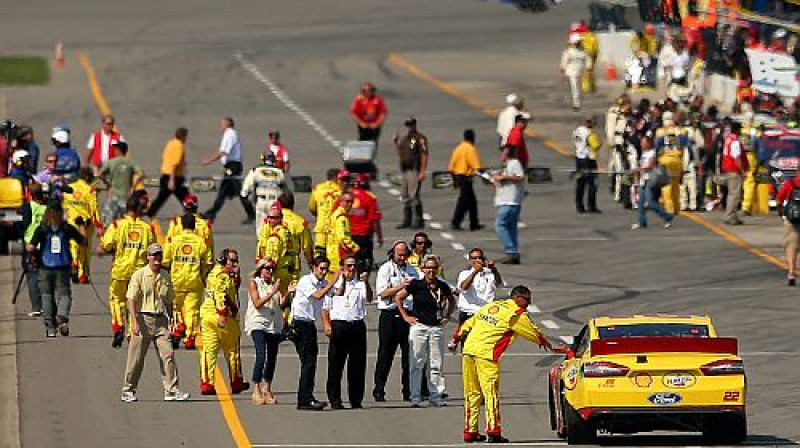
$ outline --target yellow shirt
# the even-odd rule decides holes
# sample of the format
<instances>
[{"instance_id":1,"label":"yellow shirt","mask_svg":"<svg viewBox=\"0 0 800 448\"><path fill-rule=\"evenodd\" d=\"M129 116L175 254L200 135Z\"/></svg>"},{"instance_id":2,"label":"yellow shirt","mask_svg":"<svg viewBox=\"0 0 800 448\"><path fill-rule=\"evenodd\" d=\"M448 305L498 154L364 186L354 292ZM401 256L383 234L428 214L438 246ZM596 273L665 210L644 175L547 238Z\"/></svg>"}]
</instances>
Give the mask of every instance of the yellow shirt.
<instances>
[{"instance_id":1,"label":"yellow shirt","mask_svg":"<svg viewBox=\"0 0 800 448\"><path fill-rule=\"evenodd\" d=\"M588 31L581 34L581 44L584 50L589 56L593 61L596 60L599 52L599 42L595 32Z\"/></svg>"},{"instance_id":2,"label":"yellow shirt","mask_svg":"<svg viewBox=\"0 0 800 448\"><path fill-rule=\"evenodd\" d=\"M212 225L205 219L199 216L199 214L195 213L195 228L194 232L202 238L205 242L212 254L214 253L214 242ZM167 238L173 237L183 230L180 218L180 216L175 216L170 222L166 237Z\"/></svg>"},{"instance_id":3,"label":"yellow shirt","mask_svg":"<svg viewBox=\"0 0 800 448\"><path fill-rule=\"evenodd\" d=\"M85 220L90 221L97 226L102 227L98 214L97 197L95 189L83 179L78 179L69 185L73 191L72 193L64 193L62 203L69 223L75 225L75 221L79 216Z\"/></svg>"},{"instance_id":4,"label":"yellow shirt","mask_svg":"<svg viewBox=\"0 0 800 448\"><path fill-rule=\"evenodd\" d=\"M287 248L290 242L291 234L283 224L273 226L266 224L262 226L258 239L256 256L257 260L268 259L275 261L278 268L284 268L290 265L294 260L294 255L287 254Z\"/></svg>"},{"instance_id":5,"label":"yellow shirt","mask_svg":"<svg viewBox=\"0 0 800 448\"><path fill-rule=\"evenodd\" d=\"M136 302L136 310L140 312L163 314L167 312L165 306L173 303L174 297L174 291L170 275L166 270L162 268L159 273L154 273L149 266L144 266L133 273L130 280L126 294L127 300Z\"/></svg>"},{"instance_id":6,"label":"yellow shirt","mask_svg":"<svg viewBox=\"0 0 800 448\"><path fill-rule=\"evenodd\" d=\"M201 307L201 313L205 318L214 315L235 317L238 312L237 293L236 288L230 276L225 271L222 265L216 264L208 276L203 303Z\"/></svg>"},{"instance_id":7,"label":"yellow shirt","mask_svg":"<svg viewBox=\"0 0 800 448\"><path fill-rule=\"evenodd\" d=\"M298 270L301 266L300 261L300 254L304 255L309 264L313 257L313 245L309 228L306 219L292 210L287 208L282 208L282 220L283 224L287 229L291 235L290 247L287 248L287 252L292 252L296 259L296 267Z\"/></svg>"},{"instance_id":8,"label":"yellow shirt","mask_svg":"<svg viewBox=\"0 0 800 448\"><path fill-rule=\"evenodd\" d=\"M497 362L506 350L519 335L532 342L540 344L544 341L544 336L537 326L532 322L526 310L520 307L511 299L493 301L485 305L472 317L463 323L458 333L462 339L467 336L462 353L480 358Z\"/></svg>"},{"instance_id":9,"label":"yellow shirt","mask_svg":"<svg viewBox=\"0 0 800 448\"><path fill-rule=\"evenodd\" d=\"M146 248L155 241L155 233L150 223L138 218L133 219L129 214L114 221L103 234L101 245L104 250L114 250L114 258L110 277L115 280L129 280L135 271L146 264Z\"/></svg>"},{"instance_id":10,"label":"yellow shirt","mask_svg":"<svg viewBox=\"0 0 800 448\"><path fill-rule=\"evenodd\" d=\"M481 168L481 161L477 149L473 144L466 141L463 141L453 149L449 164L449 171L455 175L465 175L470 176L474 175L477 170Z\"/></svg>"},{"instance_id":11,"label":"yellow shirt","mask_svg":"<svg viewBox=\"0 0 800 448\"><path fill-rule=\"evenodd\" d=\"M590 129L586 142L590 152L590 159L597 160L598 151L601 146L601 142L596 132L592 129Z\"/></svg>"},{"instance_id":12,"label":"yellow shirt","mask_svg":"<svg viewBox=\"0 0 800 448\"><path fill-rule=\"evenodd\" d=\"M418 254L412 251L410 255L407 258L407 263L415 268L415 269L420 277L423 274L420 266L422 261L427 254ZM443 266L440 259L439 268L437 272L437 276L444 278L444 273Z\"/></svg>"},{"instance_id":13,"label":"yellow shirt","mask_svg":"<svg viewBox=\"0 0 800 448\"><path fill-rule=\"evenodd\" d=\"M348 213L342 207L338 207L331 215L330 220L327 251L329 260L333 251L335 251L337 260L342 252L349 253L353 253L359 250L358 244L353 241L351 233Z\"/></svg>"},{"instance_id":14,"label":"yellow shirt","mask_svg":"<svg viewBox=\"0 0 800 448\"><path fill-rule=\"evenodd\" d=\"M336 180L330 180L321 183L314 187L309 198L308 208L311 213L316 216L315 231L320 232L324 232L333 208L333 205L342 193L342 188Z\"/></svg>"},{"instance_id":15,"label":"yellow shirt","mask_svg":"<svg viewBox=\"0 0 800 448\"><path fill-rule=\"evenodd\" d=\"M170 270L171 276L174 280L174 288L179 291L195 291L204 287L205 274L212 268L213 264L212 254L202 237L191 231L183 230L176 235L168 238L164 246L163 266Z\"/></svg>"},{"instance_id":16,"label":"yellow shirt","mask_svg":"<svg viewBox=\"0 0 800 448\"><path fill-rule=\"evenodd\" d=\"M185 144L177 138L173 138L164 147L162 159L162 166L161 170L162 174L174 174L176 176L183 176L185 161Z\"/></svg>"}]
</instances>

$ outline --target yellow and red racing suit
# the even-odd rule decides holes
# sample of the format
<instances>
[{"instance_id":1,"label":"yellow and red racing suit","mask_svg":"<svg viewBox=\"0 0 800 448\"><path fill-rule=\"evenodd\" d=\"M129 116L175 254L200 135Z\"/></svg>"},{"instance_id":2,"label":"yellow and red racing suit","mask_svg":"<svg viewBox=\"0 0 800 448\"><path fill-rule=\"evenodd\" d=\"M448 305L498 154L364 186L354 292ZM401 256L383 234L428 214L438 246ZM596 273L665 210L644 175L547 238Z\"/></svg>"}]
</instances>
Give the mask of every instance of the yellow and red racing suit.
<instances>
[{"instance_id":1,"label":"yellow and red racing suit","mask_svg":"<svg viewBox=\"0 0 800 448\"><path fill-rule=\"evenodd\" d=\"M78 179L69 185L72 189L72 193L64 193L62 202L66 216L67 221L74 226L78 226L77 221L84 223L86 236L84 244L78 244L75 240L70 241L70 251L72 256L73 264L81 283L88 283L89 279L91 252L91 238L95 228L102 230L103 224L99 218L97 194L94 188L83 179Z\"/></svg>"},{"instance_id":2,"label":"yellow and red racing suit","mask_svg":"<svg viewBox=\"0 0 800 448\"><path fill-rule=\"evenodd\" d=\"M199 328L199 313L205 287L206 274L213 268L213 259L212 254L204 239L193 231L189 230L181 230L166 240L164 247L163 267L169 269L175 292L175 299L173 309L174 328L173 335L179 337L185 337L184 342L187 348L193 348Z\"/></svg>"}]
</instances>

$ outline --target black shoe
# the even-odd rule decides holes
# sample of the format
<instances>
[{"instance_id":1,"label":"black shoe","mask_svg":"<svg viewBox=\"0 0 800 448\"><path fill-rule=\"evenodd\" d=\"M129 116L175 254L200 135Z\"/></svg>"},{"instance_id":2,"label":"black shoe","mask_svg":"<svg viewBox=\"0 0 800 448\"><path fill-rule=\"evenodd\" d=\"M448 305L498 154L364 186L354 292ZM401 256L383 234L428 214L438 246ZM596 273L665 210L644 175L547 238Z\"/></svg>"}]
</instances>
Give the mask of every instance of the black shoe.
<instances>
[{"instance_id":1,"label":"black shoe","mask_svg":"<svg viewBox=\"0 0 800 448\"><path fill-rule=\"evenodd\" d=\"M344 405L340 402L331 402L331 408L334 410L342 410L346 409Z\"/></svg>"},{"instance_id":2,"label":"black shoe","mask_svg":"<svg viewBox=\"0 0 800 448\"><path fill-rule=\"evenodd\" d=\"M121 348L124 340L124 332L120 331L121 332L116 332L113 334L112 347L115 348Z\"/></svg>"},{"instance_id":3,"label":"black shoe","mask_svg":"<svg viewBox=\"0 0 800 448\"><path fill-rule=\"evenodd\" d=\"M579 214L583 214L586 213L586 210L582 208L576 208L576 212Z\"/></svg>"},{"instance_id":4,"label":"black shoe","mask_svg":"<svg viewBox=\"0 0 800 448\"><path fill-rule=\"evenodd\" d=\"M411 400L410 395L403 395L403 401L406 402L410 402Z\"/></svg>"},{"instance_id":5,"label":"black shoe","mask_svg":"<svg viewBox=\"0 0 800 448\"><path fill-rule=\"evenodd\" d=\"M441 400L445 400L445 399L449 398L449 394L446 393L442 393L440 397Z\"/></svg>"},{"instance_id":6,"label":"black shoe","mask_svg":"<svg viewBox=\"0 0 800 448\"><path fill-rule=\"evenodd\" d=\"M488 435L488 443L509 443L509 439L504 437L501 435Z\"/></svg>"},{"instance_id":7,"label":"black shoe","mask_svg":"<svg viewBox=\"0 0 800 448\"><path fill-rule=\"evenodd\" d=\"M175 350L179 349L180 345L180 337L172 334L169 337L173 350Z\"/></svg>"},{"instance_id":8,"label":"black shoe","mask_svg":"<svg viewBox=\"0 0 800 448\"><path fill-rule=\"evenodd\" d=\"M304 404L298 404L297 407L298 410L303 410L320 411L324 410L325 406L321 403L317 401L311 401L311 402Z\"/></svg>"},{"instance_id":9,"label":"black shoe","mask_svg":"<svg viewBox=\"0 0 800 448\"><path fill-rule=\"evenodd\" d=\"M360 403L354 403L356 404L351 404L351 409L363 409L363 405Z\"/></svg>"},{"instance_id":10,"label":"black shoe","mask_svg":"<svg viewBox=\"0 0 800 448\"><path fill-rule=\"evenodd\" d=\"M376 402L386 402L386 398L384 393L373 393L373 397Z\"/></svg>"},{"instance_id":11,"label":"black shoe","mask_svg":"<svg viewBox=\"0 0 800 448\"><path fill-rule=\"evenodd\" d=\"M789 277L791 278L787 278L787 285L790 286L795 286L796 284L796 279L793 277Z\"/></svg>"},{"instance_id":12,"label":"black shoe","mask_svg":"<svg viewBox=\"0 0 800 448\"><path fill-rule=\"evenodd\" d=\"M512 265L517 265L521 264L521 263L519 255L510 255L506 257L499 261L499 263L503 264Z\"/></svg>"},{"instance_id":13,"label":"black shoe","mask_svg":"<svg viewBox=\"0 0 800 448\"><path fill-rule=\"evenodd\" d=\"M602 211L598 209L594 208L596 209L591 209L587 212L589 213L596 214L602 214Z\"/></svg>"},{"instance_id":14,"label":"black shoe","mask_svg":"<svg viewBox=\"0 0 800 448\"><path fill-rule=\"evenodd\" d=\"M46 331L46 337L49 338L55 338L57 337L57 333L55 328L47 328Z\"/></svg>"},{"instance_id":15,"label":"black shoe","mask_svg":"<svg viewBox=\"0 0 800 448\"><path fill-rule=\"evenodd\" d=\"M477 231L482 229L485 228L485 225L481 224L477 224L476 226L472 226L470 227L470 231Z\"/></svg>"},{"instance_id":16,"label":"black shoe","mask_svg":"<svg viewBox=\"0 0 800 448\"><path fill-rule=\"evenodd\" d=\"M452 224L450 226L450 230L455 231L463 231L463 229L460 225Z\"/></svg>"}]
</instances>

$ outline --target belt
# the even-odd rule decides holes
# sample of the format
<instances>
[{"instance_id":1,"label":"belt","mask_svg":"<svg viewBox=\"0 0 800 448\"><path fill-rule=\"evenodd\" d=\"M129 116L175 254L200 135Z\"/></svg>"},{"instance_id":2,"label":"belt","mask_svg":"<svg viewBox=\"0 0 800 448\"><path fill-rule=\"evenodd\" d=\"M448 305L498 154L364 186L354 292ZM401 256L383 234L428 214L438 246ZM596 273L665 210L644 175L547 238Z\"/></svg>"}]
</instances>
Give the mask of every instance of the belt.
<instances>
[{"instance_id":1,"label":"belt","mask_svg":"<svg viewBox=\"0 0 800 448\"><path fill-rule=\"evenodd\" d=\"M315 322L314 320L299 318L293 318L292 321L294 323L303 323L314 324Z\"/></svg>"},{"instance_id":2,"label":"belt","mask_svg":"<svg viewBox=\"0 0 800 448\"><path fill-rule=\"evenodd\" d=\"M364 319L349 320L345 320L335 319L331 321L334 322L345 324L353 324L364 323Z\"/></svg>"},{"instance_id":3,"label":"belt","mask_svg":"<svg viewBox=\"0 0 800 448\"><path fill-rule=\"evenodd\" d=\"M166 314L162 313L150 312L139 311L137 314L154 317L164 316Z\"/></svg>"}]
</instances>

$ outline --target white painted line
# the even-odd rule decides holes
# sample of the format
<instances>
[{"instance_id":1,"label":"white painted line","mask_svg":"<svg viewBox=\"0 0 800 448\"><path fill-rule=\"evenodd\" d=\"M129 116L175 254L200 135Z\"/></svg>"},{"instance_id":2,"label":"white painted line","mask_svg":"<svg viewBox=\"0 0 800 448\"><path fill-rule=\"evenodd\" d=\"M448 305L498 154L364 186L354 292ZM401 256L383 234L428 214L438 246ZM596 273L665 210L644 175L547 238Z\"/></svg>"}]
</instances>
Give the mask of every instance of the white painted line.
<instances>
[{"instance_id":1,"label":"white painted line","mask_svg":"<svg viewBox=\"0 0 800 448\"><path fill-rule=\"evenodd\" d=\"M401 194L399 190L392 188L390 188L387 192L392 195L396 196L400 196L400 194Z\"/></svg>"},{"instance_id":2,"label":"white painted line","mask_svg":"<svg viewBox=\"0 0 800 448\"><path fill-rule=\"evenodd\" d=\"M441 232L440 235L443 238L447 240L452 240L454 239L453 235L447 232Z\"/></svg>"},{"instance_id":3,"label":"white painted line","mask_svg":"<svg viewBox=\"0 0 800 448\"><path fill-rule=\"evenodd\" d=\"M560 328L554 321L550 320L544 320L540 322L549 329L556 329Z\"/></svg>"},{"instance_id":4,"label":"white painted line","mask_svg":"<svg viewBox=\"0 0 800 448\"><path fill-rule=\"evenodd\" d=\"M452 248L457 251L463 251L466 249L464 245L460 243L459 243L454 242L450 243ZM465 254L465 259L468 259L469 254Z\"/></svg>"},{"instance_id":5,"label":"white painted line","mask_svg":"<svg viewBox=\"0 0 800 448\"><path fill-rule=\"evenodd\" d=\"M433 222L433 221L429 223L430 227L435 230L441 230L443 227L441 223L435 222Z\"/></svg>"},{"instance_id":6,"label":"white painted line","mask_svg":"<svg viewBox=\"0 0 800 448\"><path fill-rule=\"evenodd\" d=\"M559 338L567 344L570 345L574 342L574 337L572 336L559 336Z\"/></svg>"},{"instance_id":7,"label":"white painted line","mask_svg":"<svg viewBox=\"0 0 800 448\"><path fill-rule=\"evenodd\" d=\"M539 313L542 311L536 305L532 304L531 304L527 307L527 311L530 313Z\"/></svg>"},{"instance_id":8,"label":"white painted line","mask_svg":"<svg viewBox=\"0 0 800 448\"><path fill-rule=\"evenodd\" d=\"M433 219L432 215L426 212L423 213L423 218L425 221L429 221Z\"/></svg>"}]
</instances>

